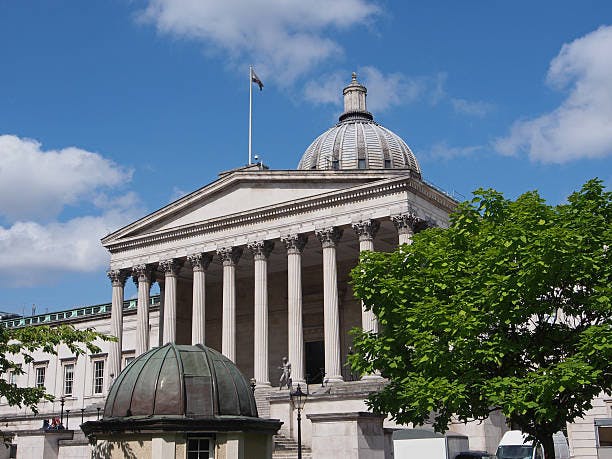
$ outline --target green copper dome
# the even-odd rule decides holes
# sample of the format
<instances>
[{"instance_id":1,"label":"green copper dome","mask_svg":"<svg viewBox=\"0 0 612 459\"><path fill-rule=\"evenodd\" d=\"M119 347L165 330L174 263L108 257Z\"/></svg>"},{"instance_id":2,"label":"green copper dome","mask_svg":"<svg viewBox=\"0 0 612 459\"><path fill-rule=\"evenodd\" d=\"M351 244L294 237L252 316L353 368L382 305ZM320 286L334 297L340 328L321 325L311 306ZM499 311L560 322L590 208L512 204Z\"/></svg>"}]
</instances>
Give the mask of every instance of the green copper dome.
<instances>
[{"instance_id":1,"label":"green copper dome","mask_svg":"<svg viewBox=\"0 0 612 459\"><path fill-rule=\"evenodd\" d=\"M104 410L104 419L156 417L172 417L202 419L235 416L257 418L258 416L254 397L249 383L233 362L215 350L202 345L185 345L167 344L162 347L156 348L140 356L125 368L111 386Z\"/></svg>"}]
</instances>

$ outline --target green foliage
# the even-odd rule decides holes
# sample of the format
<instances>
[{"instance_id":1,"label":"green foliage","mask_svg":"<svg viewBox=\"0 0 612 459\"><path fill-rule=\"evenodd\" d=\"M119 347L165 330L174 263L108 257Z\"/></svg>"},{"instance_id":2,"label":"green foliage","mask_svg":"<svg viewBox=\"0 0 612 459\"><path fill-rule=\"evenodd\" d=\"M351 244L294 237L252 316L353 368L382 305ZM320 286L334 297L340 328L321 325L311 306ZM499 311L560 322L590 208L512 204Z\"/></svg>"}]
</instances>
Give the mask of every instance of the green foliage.
<instances>
[{"instance_id":1,"label":"green foliage","mask_svg":"<svg viewBox=\"0 0 612 459\"><path fill-rule=\"evenodd\" d=\"M526 193L513 202L494 190L477 190L473 201L460 204L448 229L429 229L416 235L413 244L391 253L364 252L360 264L351 272L355 293L377 316L381 327L378 335L355 331L355 354L351 360L352 369L367 374L377 369L390 380L387 386L368 400L372 410L390 414L399 422L421 424L432 419L437 430L445 431L452 416L464 422L484 418L497 409L525 432L545 443L557 431L590 408L592 399L602 391L610 395L612 384L612 279L612 193L604 191L601 181L590 180L563 205L548 206L535 191Z\"/></svg>"},{"instance_id":2,"label":"green foliage","mask_svg":"<svg viewBox=\"0 0 612 459\"><path fill-rule=\"evenodd\" d=\"M70 325L63 325L51 327L42 325L11 329L0 327L0 375L11 373L17 375L25 373L21 363L27 364L34 362L33 352L42 351L48 354L56 355L60 345L66 345L73 355L80 355L86 352L96 353L100 351L99 347L95 344L95 340L115 340L114 338L103 335L91 329L79 330ZM53 400L53 396L46 393L43 388L27 387L20 387L7 381L5 377L0 377L0 396L5 397L9 405L24 406L37 413L37 404L42 400ZM20 362L15 361L17 356L21 357Z\"/></svg>"}]
</instances>

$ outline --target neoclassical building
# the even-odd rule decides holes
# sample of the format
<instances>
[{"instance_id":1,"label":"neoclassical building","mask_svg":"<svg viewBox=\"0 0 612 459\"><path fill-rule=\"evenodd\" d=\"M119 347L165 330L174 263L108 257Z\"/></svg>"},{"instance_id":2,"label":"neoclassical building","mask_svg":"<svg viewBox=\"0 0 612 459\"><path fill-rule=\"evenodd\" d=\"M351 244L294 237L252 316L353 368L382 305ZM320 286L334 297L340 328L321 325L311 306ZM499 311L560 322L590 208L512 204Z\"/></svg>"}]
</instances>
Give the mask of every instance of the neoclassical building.
<instances>
[{"instance_id":1,"label":"neoclassical building","mask_svg":"<svg viewBox=\"0 0 612 459\"><path fill-rule=\"evenodd\" d=\"M379 439L370 441L373 457L389 457L383 427L392 423L366 413L365 397L385 382L376 374L357 378L345 365L352 344L350 330L356 327L377 330L376 318L354 298L349 281L349 271L356 266L361 250L393 251L401 244L410 244L414 233L431 226L445 227L457 202L449 195L424 181L415 155L401 138L376 122L366 106L366 89L354 76L343 92L345 106L337 124L316 138L305 151L296 170L272 170L260 163L221 173L217 180L106 236L101 242L111 255L109 275L112 303L88 312L71 312L61 319L82 326L92 326L117 337L117 342L103 343L103 354L76 359L60 348L58 358L41 356L54 380L50 392L66 396L66 363L84 379L83 387L70 393L65 405L86 413L85 420L95 420L110 385L133 358L166 344L203 345L219 351L254 381L259 416L282 420L281 439L296 439L296 418L286 389L277 388L283 356L289 359L293 384L310 389L303 426L305 443L315 457L359 457L359 440L368 432L380 432ZM479 425L453 426L452 430L469 435L471 448L493 451L506 428L503 419L495 418ZM575 430L584 442L574 449L575 458L595 457L595 436L591 418ZM138 300L124 301L124 286L130 277L138 285ZM24 424L27 413L12 413L9 424L15 431ZM610 417L610 401L597 400L600 417ZM26 384L39 383L35 375L44 363L32 367ZM328 437L339 428L348 433L340 439ZM160 296L150 296L153 283L159 283ZM44 405L46 411L58 412L58 403ZM25 325L24 319L13 319L14 326ZM62 439L60 450L68 451L68 442ZM29 322L54 322L40 317Z\"/></svg>"}]
</instances>

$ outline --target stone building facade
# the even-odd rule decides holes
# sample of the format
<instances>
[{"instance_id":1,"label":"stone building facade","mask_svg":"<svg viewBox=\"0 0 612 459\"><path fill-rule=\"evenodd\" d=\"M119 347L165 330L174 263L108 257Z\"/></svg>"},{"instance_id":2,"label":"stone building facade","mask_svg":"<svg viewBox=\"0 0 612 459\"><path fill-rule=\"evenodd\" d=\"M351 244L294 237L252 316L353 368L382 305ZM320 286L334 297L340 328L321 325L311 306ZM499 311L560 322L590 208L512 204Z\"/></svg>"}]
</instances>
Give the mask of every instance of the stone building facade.
<instances>
[{"instance_id":1,"label":"stone building facade","mask_svg":"<svg viewBox=\"0 0 612 459\"><path fill-rule=\"evenodd\" d=\"M180 345L203 344L220 351L255 381L259 415L283 420L282 435L295 439L295 412L289 403L288 391L276 388L282 358L286 356L291 364L293 384L308 385L311 395L305 409L304 442L316 450L323 438L318 438L312 422L340 422L344 414L349 425L364 425L375 421L357 414L367 411L364 398L384 382L377 374L358 378L347 369L346 360L351 348L350 330L355 327L377 330L376 318L354 299L349 282L349 272L357 263L361 250L393 251L401 244L410 244L414 233L430 226L446 227L457 201L423 180L417 159L402 138L375 122L366 106L366 88L354 77L343 92L345 109L337 124L317 138L305 152L296 170L271 170L259 163L219 174L219 179L105 237L102 242L111 254L109 276L113 302L102 310L63 318L119 337L116 343L103 343L104 353L75 359L62 348L57 359L41 355L39 365L47 367L47 390L66 397L64 408L93 421L109 386L129 360L167 342ZM491 419L484 423L451 428L469 435L472 449L494 450L506 427L502 419ZM39 420L23 412L0 406L0 414L13 429L36 428ZM138 285L138 298L125 304L124 285L131 277ZM65 394L66 366L74 360L75 391ZM590 440L574 452L576 458L594 457L594 442ZM36 364L22 383L35 384ZM150 296L152 283L159 283L160 297ZM43 411L59 411L57 402L44 405ZM580 427L568 429L580 437L589 436ZM103 376L102 390L96 383L96 371ZM610 402L601 400L605 410L610 417Z\"/></svg>"}]
</instances>

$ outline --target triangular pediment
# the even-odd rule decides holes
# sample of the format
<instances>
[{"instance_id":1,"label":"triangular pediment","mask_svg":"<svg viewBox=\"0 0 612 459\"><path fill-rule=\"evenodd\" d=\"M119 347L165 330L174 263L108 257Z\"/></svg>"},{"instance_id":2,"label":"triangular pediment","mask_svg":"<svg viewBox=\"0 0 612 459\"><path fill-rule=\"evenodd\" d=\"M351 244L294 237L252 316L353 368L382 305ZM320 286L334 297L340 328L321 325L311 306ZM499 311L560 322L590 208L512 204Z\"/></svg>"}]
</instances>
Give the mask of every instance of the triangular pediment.
<instances>
[{"instance_id":1,"label":"triangular pediment","mask_svg":"<svg viewBox=\"0 0 612 459\"><path fill-rule=\"evenodd\" d=\"M256 211L263 208L268 208L339 191L366 183L388 178L387 174L363 172L341 173L298 171L241 171L228 174L216 181L105 237L102 241L105 246L126 239L164 232L224 217Z\"/></svg>"}]
</instances>

